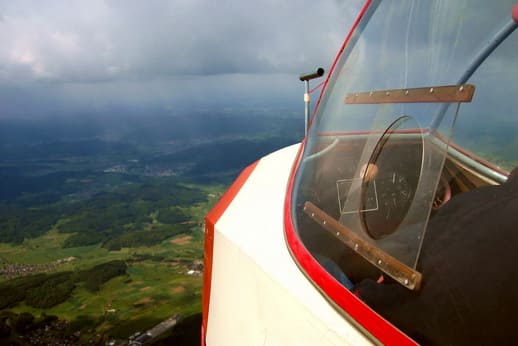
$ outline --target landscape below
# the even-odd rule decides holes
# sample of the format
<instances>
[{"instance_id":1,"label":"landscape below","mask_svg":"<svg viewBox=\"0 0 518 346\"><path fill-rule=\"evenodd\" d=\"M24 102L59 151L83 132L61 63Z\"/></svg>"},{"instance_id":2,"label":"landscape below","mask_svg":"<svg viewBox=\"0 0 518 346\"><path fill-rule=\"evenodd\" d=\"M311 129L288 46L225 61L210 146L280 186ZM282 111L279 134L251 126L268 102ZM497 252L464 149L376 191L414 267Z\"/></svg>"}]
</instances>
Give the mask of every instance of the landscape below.
<instances>
[{"instance_id":1,"label":"landscape below","mask_svg":"<svg viewBox=\"0 0 518 346\"><path fill-rule=\"evenodd\" d=\"M155 345L176 342L197 344L200 321L203 261L203 217L240 170L265 154L300 140L303 131L300 119L280 116L265 110L246 116L229 112L222 114L196 113L180 117L170 116L129 117L115 116L103 120L94 117L45 119L39 122L0 120L0 343L22 344L103 344L112 340L122 343L173 316L180 315L180 323L152 341Z\"/></svg>"}]
</instances>

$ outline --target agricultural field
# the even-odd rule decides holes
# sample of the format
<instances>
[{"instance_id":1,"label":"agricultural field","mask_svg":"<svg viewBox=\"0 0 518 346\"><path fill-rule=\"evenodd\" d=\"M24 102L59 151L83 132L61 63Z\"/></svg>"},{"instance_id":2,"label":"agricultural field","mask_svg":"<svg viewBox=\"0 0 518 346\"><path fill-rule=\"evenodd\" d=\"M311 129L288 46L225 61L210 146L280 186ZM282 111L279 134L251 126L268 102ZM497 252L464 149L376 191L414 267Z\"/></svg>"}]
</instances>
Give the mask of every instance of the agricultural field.
<instances>
[{"instance_id":1,"label":"agricultural field","mask_svg":"<svg viewBox=\"0 0 518 346\"><path fill-rule=\"evenodd\" d=\"M130 335L144 331L169 318L180 314L179 326L191 331L188 340L197 343L200 323L203 261L203 218L241 170L264 155L298 141L303 132L299 121L265 111L258 111L245 117L240 113L195 113L183 116L159 115L140 117L122 114L102 119L103 127L91 126L101 120L94 117L81 119L58 118L32 122L0 119L0 267L0 344L26 344L27 338L38 344L102 344L113 339L127 342ZM165 332L161 341L168 340Z\"/></svg>"},{"instance_id":2,"label":"agricultural field","mask_svg":"<svg viewBox=\"0 0 518 346\"><path fill-rule=\"evenodd\" d=\"M201 312L203 237L203 217L224 191L224 185L178 184L196 195L186 197L189 203L175 200L174 215L182 215L178 223L169 217L167 224L160 221L159 207L165 210L163 199L155 201L157 205L149 206L149 220L125 235L139 232L153 241L144 246L133 243L129 246L122 246L116 250L111 250L104 245L114 239L109 238L96 244L70 247L66 245L74 233L63 233L59 227L64 221L60 218L49 231L34 238L27 238L20 244L0 243L0 262L3 266L0 288L12 281L7 279L7 268L21 268L18 277L25 275L24 271L33 274L22 278L66 272L79 273L112 261L123 261L127 267L124 274L116 276L101 284L98 291L93 291L85 287L85 282L75 281L73 291L65 301L54 306L42 308L32 306L24 299L3 309L16 314L29 313L36 317L47 315L56 316L73 324L73 331L83 331L83 338L92 338L91 334L100 335L104 338L125 339L136 332L141 332L174 315L189 316ZM152 239L153 232L160 232L164 226L176 226L169 237L167 231L164 238ZM84 208L76 210L79 214L84 213Z\"/></svg>"}]
</instances>

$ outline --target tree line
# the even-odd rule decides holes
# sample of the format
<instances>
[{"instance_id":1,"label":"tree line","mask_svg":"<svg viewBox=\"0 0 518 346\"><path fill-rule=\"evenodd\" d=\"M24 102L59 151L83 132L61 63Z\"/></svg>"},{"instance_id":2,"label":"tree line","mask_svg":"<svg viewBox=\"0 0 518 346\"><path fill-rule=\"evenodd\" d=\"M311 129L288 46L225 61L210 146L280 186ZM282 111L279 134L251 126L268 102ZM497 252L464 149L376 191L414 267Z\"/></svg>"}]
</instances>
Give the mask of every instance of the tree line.
<instances>
[{"instance_id":1,"label":"tree line","mask_svg":"<svg viewBox=\"0 0 518 346\"><path fill-rule=\"evenodd\" d=\"M35 207L24 206L19 203L0 203L0 242L21 244L25 239L41 236L55 226L60 233L74 233L64 242L64 247L77 247L105 243L112 239L119 239L111 242L109 246L132 246L141 242L142 234L138 232L152 225L153 219L149 216L153 213L157 213L157 221L165 225L173 225L187 221L191 217L180 208L207 200L204 193L198 189L184 186L173 179L163 178L159 181L154 179L119 187L116 191L97 193L87 199L73 202L63 202ZM169 234L176 235L179 230L165 227L157 229L158 233L147 238L146 246L162 241ZM121 236L127 233L131 233L127 238ZM30 197L38 199L37 195Z\"/></svg>"},{"instance_id":2,"label":"tree line","mask_svg":"<svg viewBox=\"0 0 518 346\"><path fill-rule=\"evenodd\" d=\"M35 308L46 309L59 304L67 300L71 295L76 286L82 283L86 289L92 292L98 291L101 285L114 277L127 274L127 266L125 262L120 260L115 260L97 265L87 270L74 272L68 271L49 274L39 274L13 279L0 283L0 309L11 307L23 301L28 305Z\"/></svg>"}]
</instances>

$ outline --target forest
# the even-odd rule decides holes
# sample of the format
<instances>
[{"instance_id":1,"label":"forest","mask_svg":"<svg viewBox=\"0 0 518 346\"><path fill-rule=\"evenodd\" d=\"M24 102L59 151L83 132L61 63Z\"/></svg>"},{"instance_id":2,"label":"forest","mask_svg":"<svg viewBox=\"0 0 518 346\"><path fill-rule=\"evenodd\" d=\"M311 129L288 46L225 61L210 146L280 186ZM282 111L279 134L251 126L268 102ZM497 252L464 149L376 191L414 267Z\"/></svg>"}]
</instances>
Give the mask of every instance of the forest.
<instances>
[{"instance_id":1,"label":"forest","mask_svg":"<svg viewBox=\"0 0 518 346\"><path fill-rule=\"evenodd\" d=\"M72 272L68 271L49 274L40 274L22 277L6 281L0 283L0 309L10 307L23 301L29 306L37 308L50 308L67 300L76 286L82 284L87 289L92 292L98 291L101 285L114 277L126 274L127 266L125 262L116 260L104 263L93 267L87 270Z\"/></svg>"},{"instance_id":2,"label":"forest","mask_svg":"<svg viewBox=\"0 0 518 346\"><path fill-rule=\"evenodd\" d=\"M105 336L124 340L133 333L149 328L174 314L183 314L186 322L195 321L189 328L189 334L199 333L198 322L201 305L203 254L203 217L229 184L243 168L272 151L297 142L302 133L299 121L253 110L249 116L238 114L194 114L182 117L155 115L136 117L121 114L102 120L103 126L98 126L100 120L86 117L81 119L65 118L27 123L15 120L0 120L0 342L24 344L23 337L33 334L41 343L58 341L72 343L105 341Z\"/></svg>"},{"instance_id":3,"label":"forest","mask_svg":"<svg viewBox=\"0 0 518 346\"><path fill-rule=\"evenodd\" d=\"M202 192L196 189L179 184L175 179L164 178L159 181L155 179L142 179L143 182L123 186L113 191L96 193L86 199L75 201L67 201L38 206L40 196L36 196L31 202L26 195L25 201L30 207L24 207L17 203L6 203L0 204L0 242L15 243L21 243L25 239L39 236L49 231L60 220L57 226L59 232L72 234L65 243L64 247L75 247L109 242L112 248L118 242L123 242L127 247L138 243L143 239L142 234L138 232L147 227L156 234L151 235L145 243L149 245L181 232L181 228L172 226L186 221L187 218L178 207L205 201L205 197ZM158 216L157 224L151 227L151 223L155 221L150 215L156 211Z\"/></svg>"}]
</instances>

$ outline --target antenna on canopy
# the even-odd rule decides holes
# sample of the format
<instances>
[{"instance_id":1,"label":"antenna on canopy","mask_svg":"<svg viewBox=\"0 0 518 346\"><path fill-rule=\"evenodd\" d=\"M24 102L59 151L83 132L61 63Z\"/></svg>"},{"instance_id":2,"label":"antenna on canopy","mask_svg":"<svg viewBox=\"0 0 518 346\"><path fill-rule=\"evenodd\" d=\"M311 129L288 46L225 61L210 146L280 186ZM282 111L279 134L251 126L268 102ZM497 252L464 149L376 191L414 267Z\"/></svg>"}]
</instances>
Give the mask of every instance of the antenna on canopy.
<instances>
[{"instance_id":1,"label":"antenna on canopy","mask_svg":"<svg viewBox=\"0 0 518 346\"><path fill-rule=\"evenodd\" d=\"M315 71L308 73L300 75L299 80L305 82L304 104L305 102L305 134L307 134L308 129L309 125L310 115L310 96L309 81L312 79L318 78L324 75L325 70L320 67L315 70Z\"/></svg>"}]
</instances>

